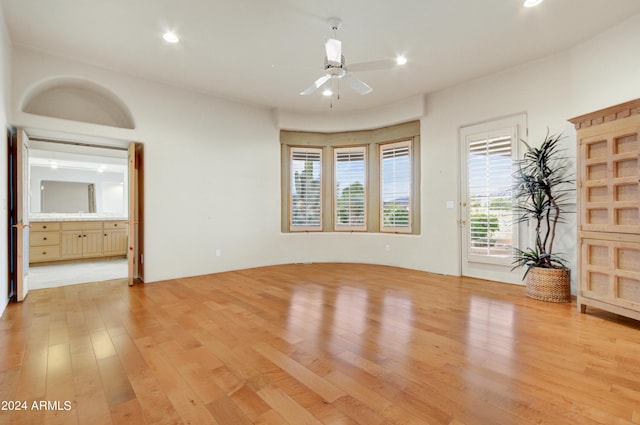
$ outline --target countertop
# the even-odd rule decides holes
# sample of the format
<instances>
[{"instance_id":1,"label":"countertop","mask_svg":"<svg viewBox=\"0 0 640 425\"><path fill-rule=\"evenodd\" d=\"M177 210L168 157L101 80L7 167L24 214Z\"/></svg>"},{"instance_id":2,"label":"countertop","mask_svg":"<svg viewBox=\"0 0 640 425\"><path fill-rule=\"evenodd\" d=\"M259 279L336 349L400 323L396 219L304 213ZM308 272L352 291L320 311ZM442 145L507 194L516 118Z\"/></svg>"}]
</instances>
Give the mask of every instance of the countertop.
<instances>
[{"instance_id":1,"label":"countertop","mask_svg":"<svg viewBox=\"0 0 640 425\"><path fill-rule=\"evenodd\" d=\"M28 219L32 222L50 222L73 221L127 221L129 218L120 214L96 213L31 213Z\"/></svg>"}]
</instances>

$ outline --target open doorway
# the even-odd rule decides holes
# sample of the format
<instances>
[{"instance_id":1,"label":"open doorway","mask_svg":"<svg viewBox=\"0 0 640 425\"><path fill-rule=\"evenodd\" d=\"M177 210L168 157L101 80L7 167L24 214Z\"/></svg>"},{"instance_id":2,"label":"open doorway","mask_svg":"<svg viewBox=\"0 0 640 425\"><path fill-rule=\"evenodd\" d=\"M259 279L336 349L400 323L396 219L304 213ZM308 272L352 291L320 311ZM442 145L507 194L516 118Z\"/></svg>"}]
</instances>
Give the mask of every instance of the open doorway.
<instances>
[{"instance_id":1,"label":"open doorway","mask_svg":"<svg viewBox=\"0 0 640 425\"><path fill-rule=\"evenodd\" d=\"M141 145L131 143L129 147L92 144L29 137L18 128L18 139L28 146L22 166L23 175L15 192L25 200L22 216L14 227L27 229L28 236L19 251L25 259L22 273L16 273L14 288L23 284L23 289L17 291L24 297L29 289L39 289L64 285L127 278L130 283L136 278L142 279L141 252L136 244L143 239L139 235L139 215L137 210L142 203L139 199L141 155L136 159L136 151L141 153Z\"/></svg>"},{"instance_id":2,"label":"open doorway","mask_svg":"<svg viewBox=\"0 0 640 425\"><path fill-rule=\"evenodd\" d=\"M32 290L64 285L127 278L128 272L127 262L126 223L128 219L128 151L124 148L108 148L46 141L31 139L29 153L29 220L31 224L30 241L30 274L29 285ZM120 224L122 236L119 241L120 246L105 247L106 242L112 244L110 230L112 223Z\"/></svg>"}]
</instances>

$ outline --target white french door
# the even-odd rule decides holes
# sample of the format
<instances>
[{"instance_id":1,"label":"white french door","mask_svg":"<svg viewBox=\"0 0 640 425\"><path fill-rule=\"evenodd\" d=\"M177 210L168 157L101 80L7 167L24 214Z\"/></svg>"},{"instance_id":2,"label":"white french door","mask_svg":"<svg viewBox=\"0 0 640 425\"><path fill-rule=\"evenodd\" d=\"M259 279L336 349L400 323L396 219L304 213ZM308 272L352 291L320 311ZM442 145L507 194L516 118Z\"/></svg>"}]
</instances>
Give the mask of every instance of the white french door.
<instances>
[{"instance_id":1,"label":"white french door","mask_svg":"<svg viewBox=\"0 0 640 425\"><path fill-rule=\"evenodd\" d=\"M517 246L518 230L517 225L513 224L512 201L511 197L513 166L517 158L518 141L526 136L526 115L523 114L483 123L462 127L460 134L462 158L461 195L461 212L460 216L462 257L461 271L463 275L480 278L515 283L520 283L520 270L511 271L513 246Z\"/></svg>"},{"instance_id":2,"label":"white french door","mask_svg":"<svg viewBox=\"0 0 640 425\"><path fill-rule=\"evenodd\" d=\"M24 130L18 128L16 138L15 168L16 190L15 196L16 208L16 224L13 225L16 229L16 245L15 249L16 261L15 277L16 287L16 297L17 301L23 301L27 295L29 288L28 282L29 268L29 203L30 199L29 194L29 139Z\"/></svg>"}]
</instances>

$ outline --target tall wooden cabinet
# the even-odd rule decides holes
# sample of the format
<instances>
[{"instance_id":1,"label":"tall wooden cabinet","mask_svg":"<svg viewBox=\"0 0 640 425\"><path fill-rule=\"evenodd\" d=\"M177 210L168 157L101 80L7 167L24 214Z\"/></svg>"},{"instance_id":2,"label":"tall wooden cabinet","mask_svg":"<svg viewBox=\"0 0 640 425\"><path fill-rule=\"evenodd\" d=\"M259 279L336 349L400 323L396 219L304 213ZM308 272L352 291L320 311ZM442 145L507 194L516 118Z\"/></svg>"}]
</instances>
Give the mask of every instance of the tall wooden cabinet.
<instances>
[{"instance_id":1,"label":"tall wooden cabinet","mask_svg":"<svg viewBox=\"0 0 640 425\"><path fill-rule=\"evenodd\" d=\"M577 131L578 233L578 308L583 312L591 306L640 320L640 99L570 119Z\"/></svg>"}]
</instances>

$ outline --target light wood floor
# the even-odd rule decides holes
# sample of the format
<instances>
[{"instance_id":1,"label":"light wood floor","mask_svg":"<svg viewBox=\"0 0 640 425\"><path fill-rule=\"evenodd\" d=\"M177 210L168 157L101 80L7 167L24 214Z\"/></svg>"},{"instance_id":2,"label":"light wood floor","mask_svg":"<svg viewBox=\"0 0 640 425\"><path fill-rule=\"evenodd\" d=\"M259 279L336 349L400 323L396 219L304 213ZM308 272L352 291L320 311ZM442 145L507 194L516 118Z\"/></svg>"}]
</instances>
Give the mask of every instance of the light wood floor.
<instances>
[{"instance_id":1,"label":"light wood floor","mask_svg":"<svg viewBox=\"0 0 640 425\"><path fill-rule=\"evenodd\" d=\"M0 399L6 409L12 401L26 402L27 410L0 411L0 423L35 424L291 424L453 424L640 424L640 323L595 310L581 316L573 305L544 303L526 298L522 287L470 279L447 277L383 266L334 264L276 266L128 287L124 280L32 291L23 304L10 304L0 322ZM50 402L49 409L33 410L33 402Z\"/></svg>"}]
</instances>

